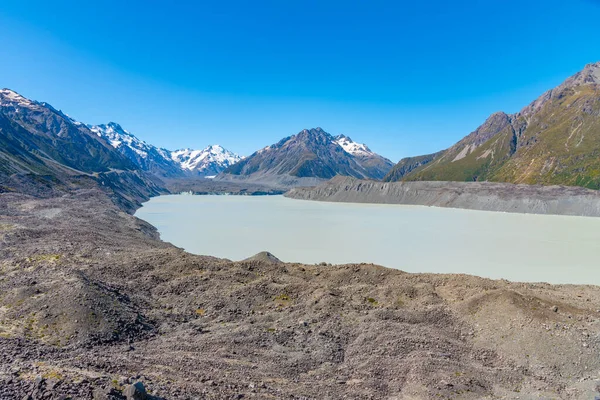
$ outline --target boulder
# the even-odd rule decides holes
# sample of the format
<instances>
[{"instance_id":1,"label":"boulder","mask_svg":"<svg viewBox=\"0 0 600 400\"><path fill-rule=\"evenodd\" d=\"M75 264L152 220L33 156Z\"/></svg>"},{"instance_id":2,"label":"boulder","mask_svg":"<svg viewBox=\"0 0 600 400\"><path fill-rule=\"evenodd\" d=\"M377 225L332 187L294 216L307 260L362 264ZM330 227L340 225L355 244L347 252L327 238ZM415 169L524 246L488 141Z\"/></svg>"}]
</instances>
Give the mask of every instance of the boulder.
<instances>
[{"instance_id":1,"label":"boulder","mask_svg":"<svg viewBox=\"0 0 600 400\"><path fill-rule=\"evenodd\" d=\"M125 389L124 393L125 397L129 400L148 400L150 399L142 382L135 382L134 384L130 385Z\"/></svg>"}]
</instances>

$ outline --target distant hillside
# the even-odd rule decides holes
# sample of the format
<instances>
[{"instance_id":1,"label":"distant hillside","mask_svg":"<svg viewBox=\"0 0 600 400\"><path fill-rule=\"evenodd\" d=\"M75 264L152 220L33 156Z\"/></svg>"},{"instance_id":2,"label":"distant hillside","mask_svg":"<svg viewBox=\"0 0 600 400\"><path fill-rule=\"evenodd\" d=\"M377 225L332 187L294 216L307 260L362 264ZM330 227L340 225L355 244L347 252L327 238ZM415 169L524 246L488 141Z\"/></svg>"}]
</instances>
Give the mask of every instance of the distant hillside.
<instances>
[{"instance_id":1,"label":"distant hillside","mask_svg":"<svg viewBox=\"0 0 600 400\"><path fill-rule=\"evenodd\" d=\"M288 186L299 186L315 184L338 175L352 176L357 178L380 179L389 171L393 164L388 160L374 153L365 145L353 142L350 138L343 136L334 137L320 128L301 131L297 134L283 139L277 143L266 147L228 168L215 179L220 180L246 180Z\"/></svg>"},{"instance_id":2,"label":"distant hillside","mask_svg":"<svg viewBox=\"0 0 600 400\"><path fill-rule=\"evenodd\" d=\"M450 148L435 154L401 160L383 180L388 181L406 180L439 181L490 181L547 185L560 184L600 189L600 63L591 64L556 88L545 93L518 113L510 115L500 112L489 117L483 125Z\"/></svg>"}]
</instances>

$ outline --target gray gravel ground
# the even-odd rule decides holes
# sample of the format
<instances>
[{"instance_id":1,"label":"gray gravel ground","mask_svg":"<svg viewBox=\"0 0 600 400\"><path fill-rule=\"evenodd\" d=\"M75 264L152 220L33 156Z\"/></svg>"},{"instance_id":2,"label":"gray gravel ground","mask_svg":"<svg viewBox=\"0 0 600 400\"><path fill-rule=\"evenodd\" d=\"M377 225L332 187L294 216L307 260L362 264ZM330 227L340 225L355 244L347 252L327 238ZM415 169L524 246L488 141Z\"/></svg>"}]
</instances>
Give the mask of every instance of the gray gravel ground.
<instances>
[{"instance_id":1,"label":"gray gravel ground","mask_svg":"<svg viewBox=\"0 0 600 400\"><path fill-rule=\"evenodd\" d=\"M460 275L410 274L369 264L337 265L305 265L280 262L266 253L242 262L192 255L159 240L154 227L119 210L98 190L81 190L74 194L48 199L38 199L18 194L0 193L0 399L97 399L122 398L135 382L142 382L150 395L170 399L500 399L593 399L600 371L600 287L582 286L513 283Z\"/></svg>"}]
</instances>

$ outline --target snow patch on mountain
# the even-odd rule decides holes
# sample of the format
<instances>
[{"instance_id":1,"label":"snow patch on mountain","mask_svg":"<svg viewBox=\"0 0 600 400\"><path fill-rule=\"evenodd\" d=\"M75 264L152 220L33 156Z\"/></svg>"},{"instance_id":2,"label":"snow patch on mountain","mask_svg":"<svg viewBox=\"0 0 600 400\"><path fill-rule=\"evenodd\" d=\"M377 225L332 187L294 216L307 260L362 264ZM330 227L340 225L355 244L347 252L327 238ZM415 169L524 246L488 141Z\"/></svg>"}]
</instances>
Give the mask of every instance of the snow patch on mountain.
<instances>
[{"instance_id":1,"label":"snow patch on mountain","mask_svg":"<svg viewBox=\"0 0 600 400\"><path fill-rule=\"evenodd\" d=\"M0 106L7 107L12 106L16 106L32 108L40 105L39 103L28 99L22 96L16 92L12 90L8 89L0 89Z\"/></svg>"},{"instance_id":2,"label":"snow patch on mountain","mask_svg":"<svg viewBox=\"0 0 600 400\"><path fill-rule=\"evenodd\" d=\"M214 166L218 167L215 169L224 169L234 164L243 158L219 145L213 145L201 150L182 149L171 152L171 159L179 164L182 169L201 172L209 170L215 170Z\"/></svg>"},{"instance_id":3,"label":"snow patch on mountain","mask_svg":"<svg viewBox=\"0 0 600 400\"><path fill-rule=\"evenodd\" d=\"M367 156L375 154L364 144L354 142L351 138L343 135L339 135L334 138L334 142L343 148L345 152L355 156Z\"/></svg>"},{"instance_id":4,"label":"snow patch on mountain","mask_svg":"<svg viewBox=\"0 0 600 400\"><path fill-rule=\"evenodd\" d=\"M92 126L88 126L92 132L96 133L100 137L106 138L114 148L118 149L122 146L126 146L142 158L147 158L149 153L152 149L156 149L164 158L169 158L169 155L167 151L163 149L159 149L139 139L116 123L110 122L111 123Z\"/></svg>"},{"instance_id":5,"label":"snow patch on mountain","mask_svg":"<svg viewBox=\"0 0 600 400\"><path fill-rule=\"evenodd\" d=\"M91 131L104 138L115 148L128 155L136 161L142 168L147 165L150 157L156 163L158 158L162 159L161 162L170 164L185 173L197 173L201 175L210 174L215 175L243 158L219 145L213 145L201 150L187 149L183 149L171 151L153 146L139 139L128 131L124 129L118 124L112 122L107 124L92 126L88 126ZM137 157L131 157L132 151ZM134 159L140 157L143 161Z\"/></svg>"}]
</instances>

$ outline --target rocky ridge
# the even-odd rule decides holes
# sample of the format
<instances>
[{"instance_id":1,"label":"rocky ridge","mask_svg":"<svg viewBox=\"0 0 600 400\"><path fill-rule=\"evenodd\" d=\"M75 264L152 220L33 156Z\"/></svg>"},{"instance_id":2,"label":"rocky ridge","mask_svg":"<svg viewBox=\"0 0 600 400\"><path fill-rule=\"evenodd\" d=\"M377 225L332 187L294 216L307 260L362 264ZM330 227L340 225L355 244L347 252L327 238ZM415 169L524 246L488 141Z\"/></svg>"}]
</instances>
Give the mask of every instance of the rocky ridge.
<instances>
[{"instance_id":1,"label":"rocky ridge","mask_svg":"<svg viewBox=\"0 0 600 400\"><path fill-rule=\"evenodd\" d=\"M381 182L361 180L349 177L337 177L316 187L290 189L284 196L296 199L341 202L394 204L417 205L468 209L490 211L600 217L600 192L593 190L576 187L528 185L518 185L502 183L480 182Z\"/></svg>"},{"instance_id":2,"label":"rocky ridge","mask_svg":"<svg viewBox=\"0 0 600 400\"><path fill-rule=\"evenodd\" d=\"M86 126L73 120L65 114L44 103L29 100L9 90L0 90L0 192L16 192L29 194L39 197L53 197L83 188L98 188L106 193L119 206L131 212L149 197L166 192L162 184L151 175L139 170L130 159L116 151L107 140L98 136Z\"/></svg>"}]
</instances>

